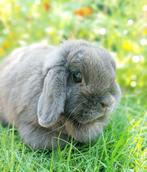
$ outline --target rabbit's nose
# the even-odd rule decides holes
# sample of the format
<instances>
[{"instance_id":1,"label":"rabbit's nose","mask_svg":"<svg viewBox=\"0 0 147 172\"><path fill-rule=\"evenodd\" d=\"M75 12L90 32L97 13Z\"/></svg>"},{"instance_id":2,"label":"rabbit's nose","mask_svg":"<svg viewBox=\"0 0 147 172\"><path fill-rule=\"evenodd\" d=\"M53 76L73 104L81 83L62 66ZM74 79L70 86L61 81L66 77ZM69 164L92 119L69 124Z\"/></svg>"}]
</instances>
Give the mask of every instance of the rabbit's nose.
<instances>
[{"instance_id":1,"label":"rabbit's nose","mask_svg":"<svg viewBox=\"0 0 147 172\"><path fill-rule=\"evenodd\" d=\"M107 109L109 105L105 102L104 101L100 101L99 104L101 108L102 111L106 111L106 109Z\"/></svg>"},{"instance_id":2,"label":"rabbit's nose","mask_svg":"<svg viewBox=\"0 0 147 172\"><path fill-rule=\"evenodd\" d=\"M104 108L108 107L108 104L104 102L99 102L102 108Z\"/></svg>"}]
</instances>

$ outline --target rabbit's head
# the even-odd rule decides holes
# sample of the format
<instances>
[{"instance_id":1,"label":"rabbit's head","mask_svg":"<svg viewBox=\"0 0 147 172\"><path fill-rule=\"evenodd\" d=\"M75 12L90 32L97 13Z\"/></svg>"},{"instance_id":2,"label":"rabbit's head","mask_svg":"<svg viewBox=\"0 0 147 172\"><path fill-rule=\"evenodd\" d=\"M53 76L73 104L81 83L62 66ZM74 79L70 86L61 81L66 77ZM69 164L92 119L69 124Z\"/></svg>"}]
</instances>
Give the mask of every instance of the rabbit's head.
<instances>
[{"instance_id":1,"label":"rabbit's head","mask_svg":"<svg viewBox=\"0 0 147 172\"><path fill-rule=\"evenodd\" d=\"M67 41L58 48L51 54L54 56L54 60L49 60L49 62L46 66L46 76L44 80L43 89L39 99L38 106L38 119L40 125L44 127L49 127L55 123L61 115L61 114L66 117L66 119L70 120L82 125L88 124L94 122L95 120L100 121L105 120L113 110L119 100L120 96L120 89L115 80L115 63L113 59L107 51L103 49L98 48L85 41Z\"/></svg>"}]
</instances>

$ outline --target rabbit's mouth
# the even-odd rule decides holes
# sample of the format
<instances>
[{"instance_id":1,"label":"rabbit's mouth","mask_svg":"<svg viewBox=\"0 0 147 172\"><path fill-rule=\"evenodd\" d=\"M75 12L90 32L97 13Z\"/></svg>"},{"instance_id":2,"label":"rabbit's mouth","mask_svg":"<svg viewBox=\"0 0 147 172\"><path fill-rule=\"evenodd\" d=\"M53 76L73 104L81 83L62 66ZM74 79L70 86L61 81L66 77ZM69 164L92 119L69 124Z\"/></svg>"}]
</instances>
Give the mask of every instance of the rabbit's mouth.
<instances>
[{"instance_id":1,"label":"rabbit's mouth","mask_svg":"<svg viewBox=\"0 0 147 172\"><path fill-rule=\"evenodd\" d=\"M94 118L88 119L84 119L80 118L82 119L79 118L74 120L75 122L76 123L80 125L86 125L91 124L97 122L103 122L107 119L107 115L105 114L100 114L100 115Z\"/></svg>"}]
</instances>

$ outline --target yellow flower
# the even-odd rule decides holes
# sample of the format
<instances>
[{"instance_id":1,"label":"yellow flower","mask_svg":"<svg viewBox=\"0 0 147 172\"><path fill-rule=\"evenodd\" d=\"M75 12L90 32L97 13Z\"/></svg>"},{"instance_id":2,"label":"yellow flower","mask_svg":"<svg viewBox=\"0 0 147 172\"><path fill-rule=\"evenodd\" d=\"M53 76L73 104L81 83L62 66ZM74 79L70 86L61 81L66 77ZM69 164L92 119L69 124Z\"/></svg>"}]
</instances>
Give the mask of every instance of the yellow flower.
<instances>
[{"instance_id":1,"label":"yellow flower","mask_svg":"<svg viewBox=\"0 0 147 172\"><path fill-rule=\"evenodd\" d=\"M128 40L124 41L123 41L122 45L122 49L126 51L132 51L133 50L133 46L131 42Z\"/></svg>"},{"instance_id":2,"label":"yellow flower","mask_svg":"<svg viewBox=\"0 0 147 172\"><path fill-rule=\"evenodd\" d=\"M10 42L9 41L5 41L2 46L3 46L4 49L6 49L10 47Z\"/></svg>"},{"instance_id":3,"label":"yellow flower","mask_svg":"<svg viewBox=\"0 0 147 172\"><path fill-rule=\"evenodd\" d=\"M145 27L143 31L143 34L146 35L147 35L147 27Z\"/></svg>"},{"instance_id":4,"label":"yellow flower","mask_svg":"<svg viewBox=\"0 0 147 172\"><path fill-rule=\"evenodd\" d=\"M5 52L3 48L0 47L0 57L2 57L3 56Z\"/></svg>"},{"instance_id":5,"label":"yellow flower","mask_svg":"<svg viewBox=\"0 0 147 172\"><path fill-rule=\"evenodd\" d=\"M137 43L133 42L132 42L129 40L124 40L122 43L122 49L128 52L139 53L141 52L141 48Z\"/></svg>"}]
</instances>

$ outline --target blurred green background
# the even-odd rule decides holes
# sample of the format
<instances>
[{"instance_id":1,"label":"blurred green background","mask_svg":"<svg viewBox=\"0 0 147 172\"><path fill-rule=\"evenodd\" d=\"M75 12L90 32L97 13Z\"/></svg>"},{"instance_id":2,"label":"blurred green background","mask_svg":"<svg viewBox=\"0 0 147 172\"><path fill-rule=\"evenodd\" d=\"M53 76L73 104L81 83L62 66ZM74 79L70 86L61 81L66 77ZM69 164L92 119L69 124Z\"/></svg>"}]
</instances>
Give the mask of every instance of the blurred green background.
<instances>
[{"instance_id":1,"label":"blurred green background","mask_svg":"<svg viewBox=\"0 0 147 172\"><path fill-rule=\"evenodd\" d=\"M147 1L145 5L145 0L103 0L105 1L97 0L31 0L0 0L0 58L4 57L14 48L35 42L45 41L51 44L58 44L64 40L69 39L85 39L96 43L96 45L104 47L110 51L116 60L117 64L117 78L124 92L137 92L143 96L147 96L147 56L146 58L147 50Z\"/></svg>"}]
</instances>

